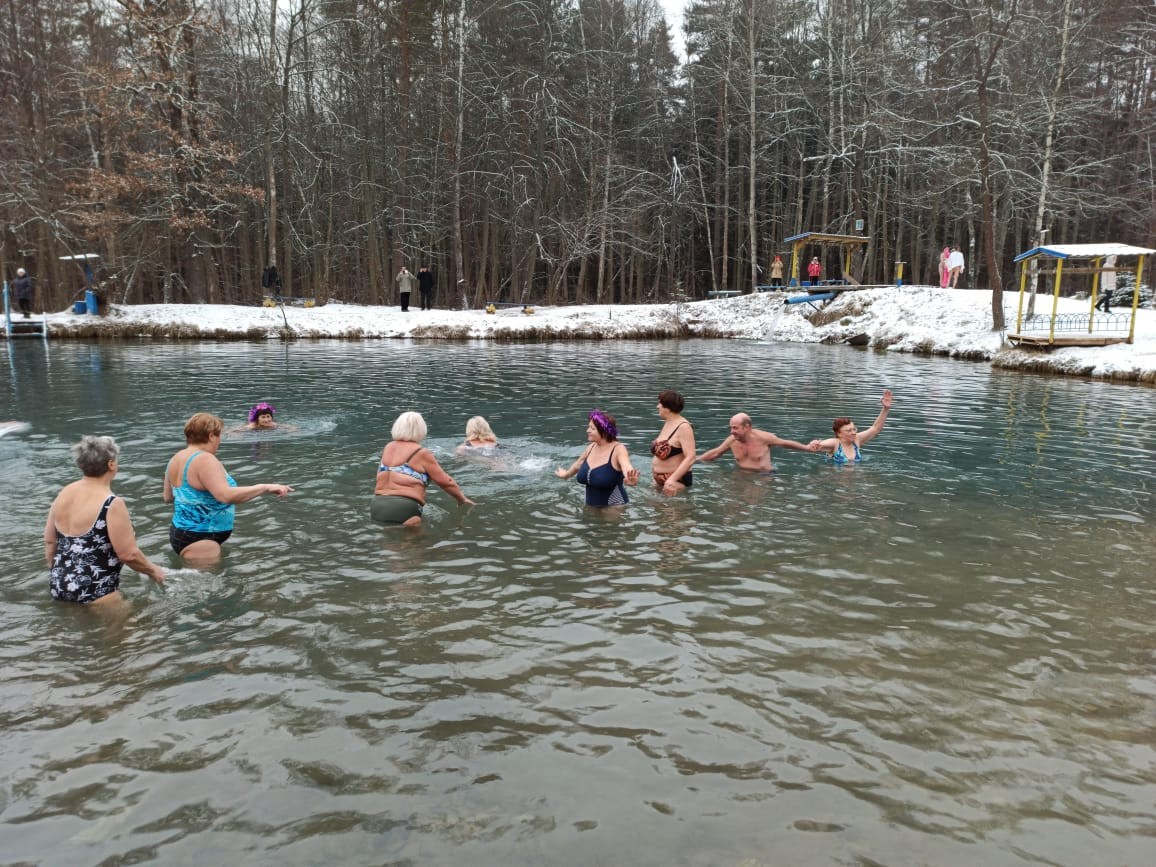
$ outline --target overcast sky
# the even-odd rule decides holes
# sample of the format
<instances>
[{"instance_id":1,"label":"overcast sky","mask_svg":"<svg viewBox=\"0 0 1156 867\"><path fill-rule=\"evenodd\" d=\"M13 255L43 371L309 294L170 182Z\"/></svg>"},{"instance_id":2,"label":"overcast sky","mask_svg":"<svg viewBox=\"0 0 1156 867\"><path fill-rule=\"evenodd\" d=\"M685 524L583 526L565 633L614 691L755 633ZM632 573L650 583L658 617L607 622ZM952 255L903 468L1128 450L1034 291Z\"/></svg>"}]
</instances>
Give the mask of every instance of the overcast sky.
<instances>
[{"instance_id":1,"label":"overcast sky","mask_svg":"<svg viewBox=\"0 0 1156 867\"><path fill-rule=\"evenodd\" d=\"M685 62L685 47L682 32L682 11L684 4L688 0L659 0L659 4L663 7L672 39L672 47L680 62Z\"/></svg>"}]
</instances>

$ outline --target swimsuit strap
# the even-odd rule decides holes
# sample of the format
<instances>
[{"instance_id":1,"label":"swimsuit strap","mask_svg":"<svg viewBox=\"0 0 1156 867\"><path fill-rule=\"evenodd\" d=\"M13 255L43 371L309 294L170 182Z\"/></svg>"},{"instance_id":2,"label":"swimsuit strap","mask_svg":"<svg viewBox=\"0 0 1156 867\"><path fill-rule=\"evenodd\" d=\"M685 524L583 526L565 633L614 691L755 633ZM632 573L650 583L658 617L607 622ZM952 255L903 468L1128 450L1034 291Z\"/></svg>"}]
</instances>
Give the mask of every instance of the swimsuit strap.
<instances>
[{"instance_id":1,"label":"swimsuit strap","mask_svg":"<svg viewBox=\"0 0 1156 867\"><path fill-rule=\"evenodd\" d=\"M408 464L408 461L411 459L425 447L419 444L415 450L408 455L406 459L403 460L402 464Z\"/></svg>"},{"instance_id":2,"label":"swimsuit strap","mask_svg":"<svg viewBox=\"0 0 1156 867\"><path fill-rule=\"evenodd\" d=\"M194 458L203 452L200 449L189 456L184 466L181 482L181 487L188 485L187 477L189 465Z\"/></svg>"}]
</instances>

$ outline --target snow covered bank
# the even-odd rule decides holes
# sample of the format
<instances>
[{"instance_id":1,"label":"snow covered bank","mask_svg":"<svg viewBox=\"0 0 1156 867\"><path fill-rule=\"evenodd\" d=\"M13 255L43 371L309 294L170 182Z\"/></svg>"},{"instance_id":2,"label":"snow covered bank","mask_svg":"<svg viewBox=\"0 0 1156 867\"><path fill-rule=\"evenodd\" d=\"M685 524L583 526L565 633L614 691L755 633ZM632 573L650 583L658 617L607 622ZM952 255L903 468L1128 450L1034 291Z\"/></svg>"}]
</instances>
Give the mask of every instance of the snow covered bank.
<instances>
[{"instance_id":1,"label":"snow covered bank","mask_svg":"<svg viewBox=\"0 0 1156 867\"><path fill-rule=\"evenodd\" d=\"M945 355L962 359L991 362L1000 367L1156 384L1156 310L1138 310L1135 344L1034 351L1012 349L1001 334L990 331L990 292L981 290L945 290L924 285L848 291L817 311L807 304L784 305L785 293L768 293L678 304L535 307L529 316L519 307L506 307L491 315L482 310L401 311L396 307L362 307L334 302L314 308L273 308L220 305L161 305L113 306L107 316L95 317L65 312L48 315L51 338L134 338L231 340L412 338L419 339L561 340L656 339L715 337L776 341L838 343L853 338L879 350ZM1060 299L1060 313L1087 313L1088 301ZM1005 294L1008 322L1014 327L1016 293ZM1039 298L1038 308L1050 311L1051 298Z\"/></svg>"}]
</instances>

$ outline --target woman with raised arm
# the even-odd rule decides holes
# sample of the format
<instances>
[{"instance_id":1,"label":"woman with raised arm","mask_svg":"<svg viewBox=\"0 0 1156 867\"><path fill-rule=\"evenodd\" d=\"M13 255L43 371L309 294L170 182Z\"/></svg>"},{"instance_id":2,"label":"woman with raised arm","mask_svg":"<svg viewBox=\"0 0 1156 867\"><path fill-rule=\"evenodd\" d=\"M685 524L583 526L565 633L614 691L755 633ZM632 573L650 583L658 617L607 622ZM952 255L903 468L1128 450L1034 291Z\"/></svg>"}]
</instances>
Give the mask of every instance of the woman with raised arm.
<instances>
[{"instance_id":1,"label":"woman with raised arm","mask_svg":"<svg viewBox=\"0 0 1156 867\"><path fill-rule=\"evenodd\" d=\"M827 453L834 464L839 465L859 462L863 459L859 448L873 439L882 431L892 404L892 392L888 389L883 392L881 400L882 408L874 423L867 430L859 432L851 419L847 417L836 418L832 426L835 436L824 440L813 440L808 445L808 449Z\"/></svg>"},{"instance_id":2,"label":"woman with raised arm","mask_svg":"<svg viewBox=\"0 0 1156 867\"><path fill-rule=\"evenodd\" d=\"M577 482L586 487L585 496L586 505L598 508L623 505L629 502L624 486L634 486L638 484L639 471L633 467L625 446L618 441L618 433L615 418L595 408L589 415L586 433L589 445L568 469L558 468L555 472L556 476L564 479L577 476Z\"/></svg>"},{"instance_id":3,"label":"woman with raised arm","mask_svg":"<svg viewBox=\"0 0 1156 867\"><path fill-rule=\"evenodd\" d=\"M264 494L275 494L282 499L294 490L291 486L280 484L261 484L238 487L216 455L220 446L224 423L218 416L202 412L190 417L183 428L187 446L172 457L166 468L163 490L163 502L175 504L170 533L170 545L181 557L206 564L219 560L221 545L231 536L235 519L235 505L247 502Z\"/></svg>"}]
</instances>

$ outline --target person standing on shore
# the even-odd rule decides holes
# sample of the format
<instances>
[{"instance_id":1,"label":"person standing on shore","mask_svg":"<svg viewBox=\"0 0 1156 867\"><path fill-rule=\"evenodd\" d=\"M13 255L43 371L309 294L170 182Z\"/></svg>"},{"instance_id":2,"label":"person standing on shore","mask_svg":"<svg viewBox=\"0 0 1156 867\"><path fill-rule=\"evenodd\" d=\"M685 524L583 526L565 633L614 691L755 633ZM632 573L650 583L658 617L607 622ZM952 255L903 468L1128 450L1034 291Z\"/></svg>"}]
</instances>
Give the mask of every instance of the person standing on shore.
<instances>
[{"instance_id":1,"label":"person standing on shore","mask_svg":"<svg viewBox=\"0 0 1156 867\"><path fill-rule=\"evenodd\" d=\"M24 268L17 268L16 277L12 284L14 295L25 320L30 318L33 295L32 281Z\"/></svg>"},{"instance_id":2,"label":"person standing on shore","mask_svg":"<svg viewBox=\"0 0 1156 867\"><path fill-rule=\"evenodd\" d=\"M783 284L783 279L784 265L780 256L776 255L771 266L770 272L771 286L778 288L782 288Z\"/></svg>"},{"instance_id":3,"label":"person standing on shore","mask_svg":"<svg viewBox=\"0 0 1156 867\"><path fill-rule=\"evenodd\" d=\"M947 288L949 284L950 272L948 264L951 254L951 249L945 246L942 251L939 259L940 285L941 288Z\"/></svg>"},{"instance_id":4,"label":"person standing on shore","mask_svg":"<svg viewBox=\"0 0 1156 867\"><path fill-rule=\"evenodd\" d=\"M807 268L810 286L817 286L822 272L822 265L818 257L813 257Z\"/></svg>"},{"instance_id":5,"label":"person standing on shore","mask_svg":"<svg viewBox=\"0 0 1156 867\"><path fill-rule=\"evenodd\" d=\"M1112 297L1116 287L1116 255L1110 255L1105 259L1101 275L1099 292L1095 308L1107 313L1111 312Z\"/></svg>"},{"instance_id":6,"label":"person standing on shore","mask_svg":"<svg viewBox=\"0 0 1156 867\"><path fill-rule=\"evenodd\" d=\"M965 265L964 256L958 247L952 247L950 255L947 262L949 272L950 288L959 288L958 283Z\"/></svg>"},{"instance_id":7,"label":"person standing on shore","mask_svg":"<svg viewBox=\"0 0 1156 867\"><path fill-rule=\"evenodd\" d=\"M410 296L414 285L417 281L413 274L403 265L395 278L395 282L398 286L400 297L400 307L402 312L408 312Z\"/></svg>"},{"instance_id":8,"label":"person standing on shore","mask_svg":"<svg viewBox=\"0 0 1156 867\"><path fill-rule=\"evenodd\" d=\"M428 310L432 310L432 299L434 287L434 277L428 266L423 266L419 270L417 278L420 296L421 308L423 311Z\"/></svg>"}]
</instances>

